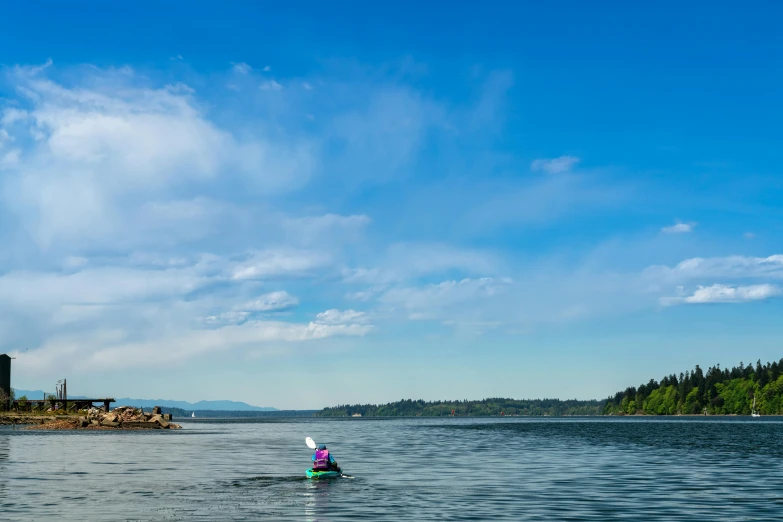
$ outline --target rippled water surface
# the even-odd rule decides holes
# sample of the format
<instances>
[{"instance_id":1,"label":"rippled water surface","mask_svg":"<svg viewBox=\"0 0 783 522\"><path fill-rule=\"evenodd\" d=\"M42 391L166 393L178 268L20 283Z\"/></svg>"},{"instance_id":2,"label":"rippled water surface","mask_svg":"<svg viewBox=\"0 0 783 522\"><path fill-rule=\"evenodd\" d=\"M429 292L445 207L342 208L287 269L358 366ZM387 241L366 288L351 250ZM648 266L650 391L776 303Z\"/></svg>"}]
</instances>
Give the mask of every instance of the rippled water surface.
<instances>
[{"instance_id":1,"label":"rippled water surface","mask_svg":"<svg viewBox=\"0 0 783 522\"><path fill-rule=\"evenodd\" d=\"M180 432L33 432L0 427L0 520L406 520L694 520L783 520L783 422L777 419L690 419L462 419L328 420L292 419L218 423L186 422ZM329 445L346 473L354 477L315 482L303 478L311 455L303 441L307 435Z\"/></svg>"}]
</instances>

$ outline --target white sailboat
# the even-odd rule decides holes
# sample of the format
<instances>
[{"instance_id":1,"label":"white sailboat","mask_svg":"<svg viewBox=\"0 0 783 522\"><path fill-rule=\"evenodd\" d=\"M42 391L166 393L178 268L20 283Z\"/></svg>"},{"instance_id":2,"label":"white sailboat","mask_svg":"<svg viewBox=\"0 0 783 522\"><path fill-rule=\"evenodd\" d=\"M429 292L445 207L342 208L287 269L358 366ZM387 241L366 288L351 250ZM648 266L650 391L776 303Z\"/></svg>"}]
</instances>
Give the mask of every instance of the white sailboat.
<instances>
[{"instance_id":1,"label":"white sailboat","mask_svg":"<svg viewBox=\"0 0 783 522\"><path fill-rule=\"evenodd\" d=\"M196 416L195 417L195 412L192 412L191 418L195 418Z\"/></svg>"},{"instance_id":2,"label":"white sailboat","mask_svg":"<svg viewBox=\"0 0 783 522\"><path fill-rule=\"evenodd\" d=\"M760 414L756 411L755 406L756 399L755 398L755 394L754 396L751 415L753 417L760 417Z\"/></svg>"}]
</instances>

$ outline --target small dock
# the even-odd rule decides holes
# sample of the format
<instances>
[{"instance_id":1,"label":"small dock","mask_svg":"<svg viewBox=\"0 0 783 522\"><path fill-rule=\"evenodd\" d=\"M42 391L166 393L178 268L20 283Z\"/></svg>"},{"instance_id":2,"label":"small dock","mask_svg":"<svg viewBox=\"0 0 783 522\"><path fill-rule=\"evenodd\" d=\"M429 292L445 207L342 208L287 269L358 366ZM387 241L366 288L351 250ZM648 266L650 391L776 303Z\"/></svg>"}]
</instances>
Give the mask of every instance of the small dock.
<instances>
[{"instance_id":1,"label":"small dock","mask_svg":"<svg viewBox=\"0 0 783 522\"><path fill-rule=\"evenodd\" d=\"M111 403L115 402L115 398L99 398L93 399L89 398L79 399L69 399L59 398L57 399L33 400L26 400L22 401L16 400L12 401L11 406L12 410L18 412L40 412L45 411L51 407L58 411L65 413L78 411L95 407L96 402L103 407L104 412L109 412Z\"/></svg>"}]
</instances>

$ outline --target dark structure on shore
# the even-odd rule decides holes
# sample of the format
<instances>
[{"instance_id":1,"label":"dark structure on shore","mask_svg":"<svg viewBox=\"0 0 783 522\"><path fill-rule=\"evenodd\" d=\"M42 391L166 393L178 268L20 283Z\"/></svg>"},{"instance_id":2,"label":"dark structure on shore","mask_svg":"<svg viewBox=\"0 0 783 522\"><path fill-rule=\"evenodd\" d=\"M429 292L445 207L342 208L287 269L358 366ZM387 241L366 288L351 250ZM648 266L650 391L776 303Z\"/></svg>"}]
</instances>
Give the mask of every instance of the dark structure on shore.
<instances>
[{"instance_id":1,"label":"dark structure on shore","mask_svg":"<svg viewBox=\"0 0 783 522\"><path fill-rule=\"evenodd\" d=\"M55 408L63 413L74 412L94 407L94 403L103 403L103 412L109 412L111 403L115 402L114 398L103 398L93 399L89 398L75 399L61 399L51 398L53 399L35 400L14 400L11 404L11 409L18 412L25 412L46 411L47 408Z\"/></svg>"},{"instance_id":2,"label":"dark structure on shore","mask_svg":"<svg viewBox=\"0 0 783 522\"><path fill-rule=\"evenodd\" d=\"M10 401L11 393L11 357L5 354L0 354L0 391L5 392L0 396L7 397ZM7 404L2 404L1 406L5 408Z\"/></svg>"},{"instance_id":3,"label":"dark structure on shore","mask_svg":"<svg viewBox=\"0 0 783 522\"><path fill-rule=\"evenodd\" d=\"M56 396L48 399L44 397L40 400L29 399L22 401L11 399L11 357L6 354L0 354L0 397L5 397L0 406L0 411L10 409L17 411L33 411L37 410L44 411L48 405L53 408L61 409L65 412L92 408L94 403L102 403L105 412L109 411L111 402L115 402L114 398L100 398L94 399L88 398L68 399L65 379L58 384Z\"/></svg>"}]
</instances>

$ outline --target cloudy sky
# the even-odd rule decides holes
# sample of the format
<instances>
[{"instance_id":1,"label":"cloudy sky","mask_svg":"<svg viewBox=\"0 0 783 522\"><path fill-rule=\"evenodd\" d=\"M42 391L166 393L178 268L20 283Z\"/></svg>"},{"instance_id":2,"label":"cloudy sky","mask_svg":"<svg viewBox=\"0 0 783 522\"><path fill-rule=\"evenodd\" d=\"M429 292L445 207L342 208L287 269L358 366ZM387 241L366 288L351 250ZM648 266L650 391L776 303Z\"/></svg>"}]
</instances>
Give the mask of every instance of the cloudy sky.
<instances>
[{"instance_id":1,"label":"cloudy sky","mask_svg":"<svg viewBox=\"0 0 783 522\"><path fill-rule=\"evenodd\" d=\"M629 385L701 365L781 358L783 326L782 38L775 26L783 13L776 2L735 10L664 2L639 12L623 5L547 2L545 7L499 2L489 9L473 2L445 10L419 2L387 8L296 2L286 9L269 3L169 3L151 10L66 8L51 2L46 17L22 4L4 6L0 24L0 349L14 356L14 386L47 390L67 376L71 393L189 400L232 399L281 408L316 408L338 403L447 398L517 397L601 398Z\"/></svg>"}]
</instances>

